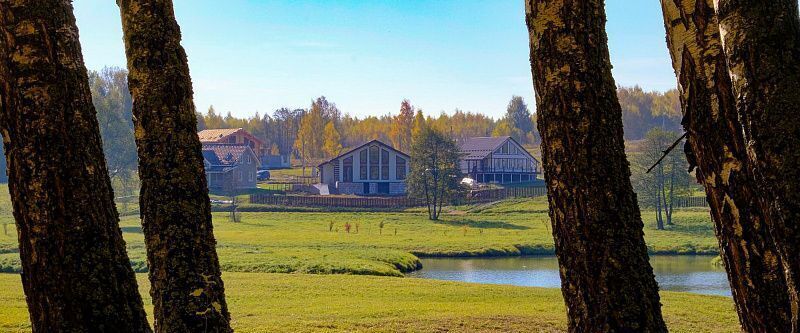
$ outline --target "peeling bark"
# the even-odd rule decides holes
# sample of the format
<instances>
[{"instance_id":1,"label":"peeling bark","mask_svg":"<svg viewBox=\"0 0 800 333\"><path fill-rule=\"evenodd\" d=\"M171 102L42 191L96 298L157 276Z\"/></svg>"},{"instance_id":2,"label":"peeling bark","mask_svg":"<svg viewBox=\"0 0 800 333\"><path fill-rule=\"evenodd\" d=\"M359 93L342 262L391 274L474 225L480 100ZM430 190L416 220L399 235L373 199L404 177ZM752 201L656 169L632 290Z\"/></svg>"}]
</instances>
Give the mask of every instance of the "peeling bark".
<instances>
[{"instance_id":1,"label":"peeling bark","mask_svg":"<svg viewBox=\"0 0 800 333\"><path fill-rule=\"evenodd\" d=\"M746 166L755 175L763 210L771 212L771 217L765 220L782 260L792 315L792 332L800 332L800 288L800 173L800 87L800 19L798 15L798 2L794 0L757 1L752 0L715 0L715 8L719 21L721 39L730 74L738 116L742 123L749 162Z\"/></svg>"},{"instance_id":2,"label":"peeling bark","mask_svg":"<svg viewBox=\"0 0 800 333\"><path fill-rule=\"evenodd\" d=\"M750 170L741 123L738 118L728 68L721 44L719 27L712 0L661 0L668 45L677 78L684 118L683 125L687 132L687 155L691 165L697 167L696 176L705 188L723 260L742 328L747 332L788 332L791 327L791 316L786 282L783 275L783 265L765 222L770 214L759 205L756 180Z\"/></svg>"},{"instance_id":3,"label":"peeling bark","mask_svg":"<svg viewBox=\"0 0 800 333\"><path fill-rule=\"evenodd\" d=\"M71 3L67 0L0 0L0 120L9 176L9 185L18 233L23 270L22 279L33 332L150 332L132 268L125 249L103 153L95 110L93 106Z\"/></svg>"},{"instance_id":4,"label":"peeling bark","mask_svg":"<svg viewBox=\"0 0 800 333\"><path fill-rule=\"evenodd\" d=\"M143 231L147 248L156 332L227 332L231 331L211 219L210 206L200 142L196 132L196 120L192 98L193 94L186 55L180 44L180 32L170 0L117 0L121 13L129 72L129 84L134 101L135 133L139 158L139 172L142 185L140 202Z\"/></svg>"},{"instance_id":5,"label":"peeling bark","mask_svg":"<svg viewBox=\"0 0 800 333\"><path fill-rule=\"evenodd\" d=\"M526 20L530 35L531 63L537 102L538 127L542 137L542 151L554 237L562 282L562 292L567 306L569 330L573 332L667 332L661 313L658 291L643 236L643 225L637 203L630 181L630 170L624 151L621 109L616 96L616 87L612 77L605 28L604 2L600 0L571 1L565 0L526 0Z\"/></svg>"}]
</instances>

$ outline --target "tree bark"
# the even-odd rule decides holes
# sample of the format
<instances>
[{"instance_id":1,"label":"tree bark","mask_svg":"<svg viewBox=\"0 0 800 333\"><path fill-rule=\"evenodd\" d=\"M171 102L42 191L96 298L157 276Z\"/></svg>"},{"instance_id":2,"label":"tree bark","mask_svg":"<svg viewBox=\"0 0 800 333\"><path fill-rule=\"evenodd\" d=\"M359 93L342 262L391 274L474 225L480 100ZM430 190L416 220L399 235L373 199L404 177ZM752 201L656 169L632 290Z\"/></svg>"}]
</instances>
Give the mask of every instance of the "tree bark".
<instances>
[{"instance_id":1,"label":"tree bark","mask_svg":"<svg viewBox=\"0 0 800 333\"><path fill-rule=\"evenodd\" d=\"M783 262L792 315L792 331L800 332L800 288L800 190L800 94L800 19L798 15L798 2L794 0L757 1L751 0L716 0L714 4L719 20L722 45L728 65L738 115L742 122L749 162L747 166L755 174L763 209L772 213L772 217L765 220Z\"/></svg>"},{"instance_id":2,"label":"tree bark","mask_svg":"<svg viewBox=\"0 0 800 333\"><path fill-rule=\"evenodd\" d=\"M143 228L147 250L156 332L231 332L229 317L215 244L208 192L200 143L197 135L191 82L186 55L180 44L180 32L170 0L119 0L129 72L129 84L134 101L135 130L139 161L139 172L142 185L140 202Z\"/></svg>"},{"instance_id":3,"label":"tree bark","mask_svg":"<svg viewBox=\"0 0 800 333\"><path fill-rule=\"evenodd\" d=\"M604 2L600 0L571 1L563 0L526 0L526 20L530 36L531 63L537 102L538 127L542 138L542 151L556 252L560 267L563 294L567 306L569 331L574 332L667 332L661 313L658 289L649 261L643 234L643 224L630 180L630 169L624 151L621 108L616 96L616 87L612 77L605 28Z\"/></svg>"},{"instance_id":4,"label":"tree bark","mask_svg":"<svg viewBox=\"0 0 800 333\"><path fill-rule=\"evenodd\" d=\"M92 102L71 2L67 0L18 0L0 2L0 123L8 166L10 191L18 233L23 271L22 278L33 332L150 332L149 326L119 226L119 222L102 147L96 115Z\"/></svg>"},{"instance_id":5,"label":"tree bark","mask_svg":"<svg viewBox=\"0 0 800 333\"><path fill-rule=\"evenodd\" d=\"M760 206L758 200L757 183L749 169L745 143L737 113L727 65L722 49L719 26L713 8L713 0L661 0L668 44L677 79L684 116L683 125L687 133L686 155L690 165L696 168L697 179L704 185L722 257L727 273L740 322L745 332L787 332L790 328L791 315L782 262L765 223L769 218L769 212Z\"/></svg>"}]
</instances>

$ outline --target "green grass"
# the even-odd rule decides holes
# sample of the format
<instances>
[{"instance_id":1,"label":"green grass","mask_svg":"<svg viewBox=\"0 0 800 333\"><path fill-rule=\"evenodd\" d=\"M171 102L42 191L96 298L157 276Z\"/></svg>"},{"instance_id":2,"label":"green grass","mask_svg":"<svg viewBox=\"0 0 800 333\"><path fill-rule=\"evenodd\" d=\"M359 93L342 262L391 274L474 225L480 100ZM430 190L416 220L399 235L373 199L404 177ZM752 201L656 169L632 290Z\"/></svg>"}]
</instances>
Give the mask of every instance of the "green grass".
<instances>
[{"instance_id":1,"label":"green grass","mask_svg":"<svg viewBox=\"0 0 800 333\"><path fill-rule=\"evenodd\" d=\"M243 212L241 223L228 222L228 213L214 213L215 234L222 267L225 271L277 273L336 273L398 276L419 266L419 256L505 256L553 253L553 243L545 198L512 200L484 205L453 207L437 222L429 221L421 208L398 212ZM646 240L652 254L716 254L717 246L708 212L700 209L677 210L674 217L676 225L665 231L655 230L652 213L644 211ZM129 256L139 270L144 271L145 251L138 216L122 217L121 227L128 245ZM11 224L8 235L0 235L0 271L19 271L16 234ZM351 223L351 233L345 233L345 223ZM385 225L381 233L379 226L381 221Z\"/></svg>"},{"instance_id":2,"label":"green grass","mask_svg":"<svg viewBox=\"0 0 800 333\"><path fill-rule=\"evenodd\" d=\"M418 279L363 276L241 273L224 273L223 277L234 329L238 332L496 332L563 332L566 327L566 314L559 289L552 289L474 284ZM738 332L738 322L730 298L661 292L665 319L672 332ZM4 332L30 331L25 303L18 274L0 274L0 330ZM152 320L146 277L140 273L139 284L149 316Z\"/></svg>"}]
</instances>

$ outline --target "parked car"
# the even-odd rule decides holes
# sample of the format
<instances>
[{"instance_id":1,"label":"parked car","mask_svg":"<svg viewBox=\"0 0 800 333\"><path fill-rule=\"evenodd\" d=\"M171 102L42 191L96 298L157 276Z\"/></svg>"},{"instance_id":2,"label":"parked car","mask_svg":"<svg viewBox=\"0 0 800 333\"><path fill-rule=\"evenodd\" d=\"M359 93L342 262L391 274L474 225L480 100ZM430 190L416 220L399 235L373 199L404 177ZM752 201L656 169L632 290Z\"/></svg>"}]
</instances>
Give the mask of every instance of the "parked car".
<instances>
[{"instance_id":1,"label":"parked car","mask_svg":"<svg viewBox=\"0 0 800 333\"><path fill-rule=\"evenodd\" d=\"M262 181L269 180L270 178L270 172L267 170L261 170L257 172L257 179L258 181Z\"/></svg>"}]
</instances>

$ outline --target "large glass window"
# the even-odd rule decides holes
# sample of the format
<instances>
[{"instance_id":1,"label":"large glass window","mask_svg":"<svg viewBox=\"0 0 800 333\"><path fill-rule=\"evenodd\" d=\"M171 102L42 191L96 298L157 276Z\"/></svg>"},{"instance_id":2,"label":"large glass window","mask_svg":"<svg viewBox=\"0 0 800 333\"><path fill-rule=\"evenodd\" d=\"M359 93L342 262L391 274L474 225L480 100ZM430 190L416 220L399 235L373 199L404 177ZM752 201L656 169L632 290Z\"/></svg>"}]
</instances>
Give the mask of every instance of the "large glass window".
<instances>
[{"instance_id":1,"label":"large glass window","mask_svg":"<svg viewBox=\"0 0 800 333\"><path fill-rule=\"evenodd\" d=\"M400 156L396 156L396 176L398 180L405 180L406 178L406 160Z\"/></svg>"},{"instance_id":2,"label":"large glass window","mask_svg":"<svg viewBox=\"0 0 800 333\"><path fill-rule=\"evenodd\" d=\"M379 173L380 157L379 148L376 146L370 146L369 149L369 180L379 180Z\"/></svg>"},{"instance_id":3,"label":"large glass window","mask_svg":"<svg viewBox=\"0 0 800 333\"><path fill-rule=\"evenodd\" d=\"M348 183L353 181L353 156L351 155L343 160L343 182Z\"/></svg>"},{"instance_id":4,"label":"large glass window","mask_svg":"<svg viewBox=\"0 0 800 333\"><path fill-rule=\"evenodd\" d=\"M359 164L360 166L360 175L359 179L362 180L367 180L368 178L368 163L367 165L368 158L367 149L362 149L359 154L360 160Z\"/></svg>"},{"instance_id":5,"label":"large glass window","mask_svg":"<svg viewBox=\"0 0 800 333\"><path fill-rule=\"evenodd\" d=\"M386 150L381 150L381 179L384 180L389 180L389 152Z\"/></svg>"}]
</instances>

